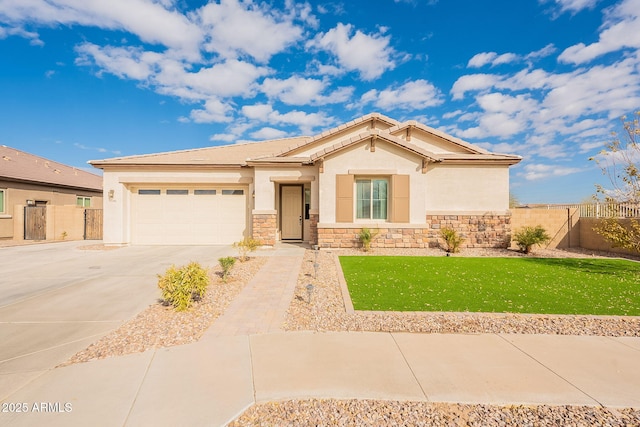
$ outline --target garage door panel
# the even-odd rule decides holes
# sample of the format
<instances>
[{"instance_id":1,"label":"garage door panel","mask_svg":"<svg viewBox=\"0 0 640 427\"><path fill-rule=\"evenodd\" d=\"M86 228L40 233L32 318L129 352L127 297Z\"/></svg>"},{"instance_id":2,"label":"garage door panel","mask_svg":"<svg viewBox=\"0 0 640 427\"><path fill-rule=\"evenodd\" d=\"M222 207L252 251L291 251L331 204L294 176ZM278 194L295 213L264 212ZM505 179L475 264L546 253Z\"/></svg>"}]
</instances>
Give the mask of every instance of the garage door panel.
<instances>
[{"instance_id":1,"label":"garage door panel","mask_svg":"<svg viewBox=\"0 0 640 427\"><path fill-rule=\"evenodd\" d=\"M168 194L164 188L160 194L137 194L134 190L132 200L132 244L173 244L177 245L200 244L229 244L240 240L248 234L247 207L247 188L240 188L243 194L222 194L222 187L216 188L216 194L211 194L211 185L206 187L209 194L194 194L196 188L188 189L188 195L178 194ZM225 186L224 189L234 188Z\"/></svg>"}]
</instances>

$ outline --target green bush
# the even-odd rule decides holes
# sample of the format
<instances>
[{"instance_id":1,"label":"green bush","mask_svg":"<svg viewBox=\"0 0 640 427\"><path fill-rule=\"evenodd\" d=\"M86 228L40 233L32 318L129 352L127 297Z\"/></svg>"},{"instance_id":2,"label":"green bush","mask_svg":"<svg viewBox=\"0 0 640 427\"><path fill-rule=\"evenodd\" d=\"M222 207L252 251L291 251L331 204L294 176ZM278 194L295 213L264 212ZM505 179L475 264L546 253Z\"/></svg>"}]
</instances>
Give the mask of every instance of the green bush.
<instances>
[{"instance_id":1,"label":"green bush","mask_svg":"<svg viewBox=\"0 0 640 427\"><path fill-rule=\"evenodd\" d=\"M363 251L367 252L369 251L372 240L377 236L378 232L376 229L376 231L372 231L368 228L364 227L359 233L358 236L363 245Z\"/></svg>"},{"instance_id":2,"label":"green bush","mask_svg":"<svg viewBox=\"0 0 640 427\"><path fill-rule=\"evenodd\" d=\"M241 241L233 243L233 247L237 249L239 253L240 261L245 262L248 258L248 253L256 250L261 245L261 241L254 239L250 237L246 237Z\"/></svg>"},{"instance_id":3,"label":"green bush","mask_svg":"<svg viewBox=\"0 0 640 427\"><path fill-rule=\"evenodd\" d=\"M236 259L230 256L228 257L219 258L218 261L222 269L222 279L225 283L226 282L228 275L235 263Z\"/></svg>"},{"instance_id":4,"label":"green bush","mask_svg":"<svg viewBox=\"0 0 640 427\"><path fill-rule=\"evenodd\" d=\"M515 232L513 240L516 242L522 252L526 254L530 253L533 246L548 242L551 238L546 232L546 231L540 224L534 227L528 226L521 228Z\"/></svg>"},{"instance_id":5,"label":"green bush","mask_svg":"<svg viewBox=\"0 0 640 427\"><path fill-rule=\"evenodd\" d=\"M447 247L446 250L449 253L455 253L459 252L461 244L466 240L460 236L455 229L447 227L442 229L441 229L440 233L445 242Z\"/></svg>"},{"instance_id":6,"label":"green bush","mask_svg":"<svg viewBox=\"0 0 640 427\"><path fill-rule=\"evenodd\" d=\"M164 275L158 275L159 280L158 285L162 294L162 298L166 303L172 305L178 311L183 311L189 308L193 301L201 299L205 293L210 281L207 269L202 268L198 262L192 262L185 266L179 267L172 266L166 271Z\"/></svg>"}]
</instances>

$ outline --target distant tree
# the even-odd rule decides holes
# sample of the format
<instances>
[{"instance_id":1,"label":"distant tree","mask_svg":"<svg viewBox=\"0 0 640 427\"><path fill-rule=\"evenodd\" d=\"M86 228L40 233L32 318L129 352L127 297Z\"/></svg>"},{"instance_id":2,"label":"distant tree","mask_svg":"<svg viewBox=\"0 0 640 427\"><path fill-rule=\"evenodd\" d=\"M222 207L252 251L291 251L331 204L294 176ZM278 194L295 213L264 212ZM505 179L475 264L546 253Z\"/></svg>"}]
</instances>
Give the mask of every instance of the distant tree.
<instances>
[{"instance_id":1,"label":"distant tree","mask_svg":"<svg viewBox=\"0 0 640 427\"><path fill-rule=\"evenodd\" d=\"M509 195L509 208L515 208L520 206L521 204L518 198L514 193L510 192Z\"/></svg>"},{"instance_id":2,"label":"distant tree","mask_svg":"<svg viewBox=\"0 0 640 427\"><path fill-rule=\"evenodd\" d=\"M596 199L602 199L606 202L640 204L640 172L638 165L640 158L640 111L636 111L631 120L624 116L620 119L622 126L621 136L616 132L612 133L613 138L598 155L589 159L597 164L601 168L603 175L608 177L613 187L609 188L596 184ZM640 252L640 223L634 218L630 219L627 227L616 217L606 217L593 229L613 246Z\"/></svg>"}]
</instances>

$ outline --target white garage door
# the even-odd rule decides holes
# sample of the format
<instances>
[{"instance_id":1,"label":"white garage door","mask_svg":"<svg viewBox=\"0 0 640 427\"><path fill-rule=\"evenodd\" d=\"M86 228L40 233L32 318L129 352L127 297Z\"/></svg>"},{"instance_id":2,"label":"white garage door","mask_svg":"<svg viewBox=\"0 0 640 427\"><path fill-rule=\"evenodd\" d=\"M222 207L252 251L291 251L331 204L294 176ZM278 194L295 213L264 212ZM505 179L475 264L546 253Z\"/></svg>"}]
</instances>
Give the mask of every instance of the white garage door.
<instances>
[{"instance_id":1,"label":"white garage door","mask_svg":"<svg viewBox=\"0 0 640 427\"><path fill-rule=\"evenodd\" d=\"M248 234L247 215L247 188L230 186L207 186L209 187L175 188L160 188L148 187L132 189L132 221L131 228L132 244L149 245L229 244L239 241Z\"/></svg>"}]
</instances>

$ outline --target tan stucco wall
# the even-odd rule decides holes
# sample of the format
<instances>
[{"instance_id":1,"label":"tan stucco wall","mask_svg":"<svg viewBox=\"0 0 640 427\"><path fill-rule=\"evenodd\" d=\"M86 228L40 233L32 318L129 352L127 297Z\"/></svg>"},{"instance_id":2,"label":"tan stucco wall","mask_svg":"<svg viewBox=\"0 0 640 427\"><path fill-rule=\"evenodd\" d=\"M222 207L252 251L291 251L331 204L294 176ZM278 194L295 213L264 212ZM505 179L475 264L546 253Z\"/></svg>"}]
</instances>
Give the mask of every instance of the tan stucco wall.
<instances>
[{"instance_id":1,"label":"tan stucco wall","mask_svg":"<svg viewBox=\"0 0 640 427\"><path fill-rule=\"evenodd\" d=\"M249 201L254 190L253 177L253 169L247 168L210 171L192 169L174 170L141 170L137 171L119 170L105 170L103 175L104 197L104 224L103 239L104 243L114 245L129 244L131 240L131 192L141 188L152 188L165 187L169 184L172 188L185 187L191 187L195 185L229 183L241 183L249 187ZM113 191L113 197L109 197L109 191Z\"/></svg>"},{"instance_id":2,"label":"tan stucco wall","mask_svg":"<svg viewBox=\"0 0 640 427\"><path fill-rule=\"evenodd\" d=\"M429 165L426 177L426 212L431 214L453 212L474 212L478 213L485 212L503 213L508 210L509 196L509 171L507 166L475 165L450 165L437 163Z\"/></svg>"},{"instance_id":3,"label":"tan stucco wall","mask_svg":"<svg viewBox=\"0 0 640 427\"><path fill-rule=\"evenodd\" d=\"M49 187L39 185L4 181L0 181L0 188L5 190L5 213L0 215L0 239L4 239L23 240L23 208L27 204L27 200L42 201L46 201L48 206L70 206L75 207L78 196L91 197L91 208L102 208L103 202L102 194L94 191L90 191L59 188L53 189ZM49 230L46 237L51 239L58 238L53 234L53 229Z\"/></svg>"},{"instance_id":4,"label":"tan stucco wall","mask_svg":"<svg viewBox=\"0 0 640 427\"><path fill-rule=\"evenodd\" d=\"M626 249L616 248L612 248L610 243L607 242L603 237L596 233L593 229L600 220L596 218L581 218L579 226L581 238L580 243L582 248L586 249L632 255L638 256L638 254ZM629 219L621 219L622 224L628 225L630 221Z\"/></svg>"},{"instance_id":5,"label":"tan stucco wall","mask_svg":"<svg viewBox=\"0 0 640 427\"><path fill-rule=\"evenodd\" d=\"M324 172L319 174L320 184L320 192L319 221L323 224L331 224L336 222L336 174L353 174L357 175L362 171L361 175L374 176L389 176L393 174L410 175L410 223L416 224L425 223L425 194L423 190L426 180L426 175L421 172L422 162L420 157L400 148L378 140L375 145L375 151L371 151L370 142L364 142L345 149L325 159L324 164Z\"/></svg>"},{"instance_id":6,"label":"tan stucco wall","mask_svg":"<svg viewBox=\"0 0 640 427\"><path fill-rule=\"evenodd\" d=\"M534 227L538 225L542 226L553 239L543 246L546 248L561 248L580 247L581 243L581 235L579 223L585 219L579 217L579 210L576 208L568 209L539 209L517 208L511 210L512 214L512 231L515 232L519 229L526 226L530 226ZM512 242L511 248L517 248L516 244Z\"/></svg>"}]
</instances>

